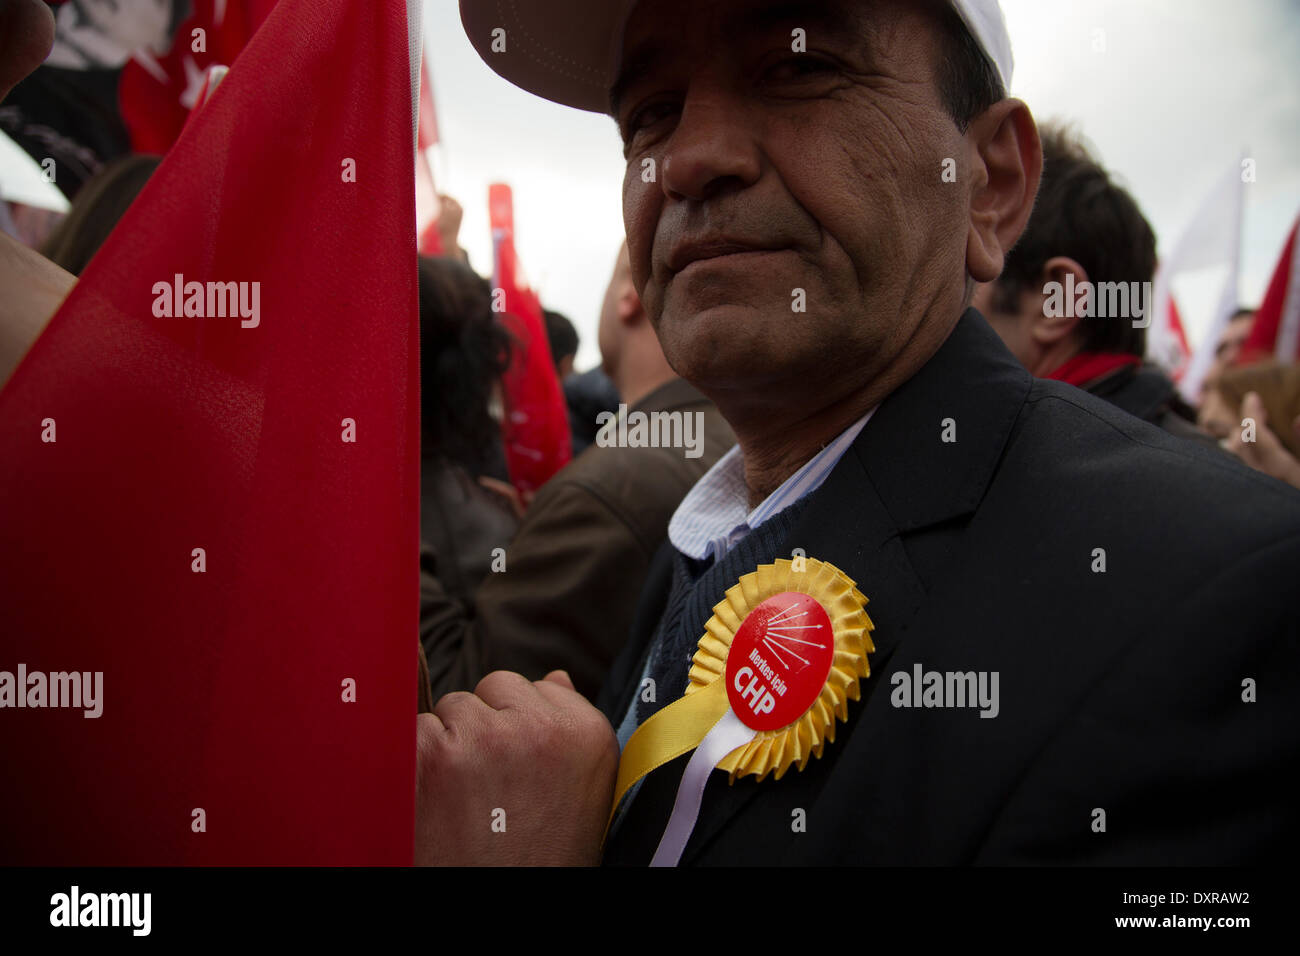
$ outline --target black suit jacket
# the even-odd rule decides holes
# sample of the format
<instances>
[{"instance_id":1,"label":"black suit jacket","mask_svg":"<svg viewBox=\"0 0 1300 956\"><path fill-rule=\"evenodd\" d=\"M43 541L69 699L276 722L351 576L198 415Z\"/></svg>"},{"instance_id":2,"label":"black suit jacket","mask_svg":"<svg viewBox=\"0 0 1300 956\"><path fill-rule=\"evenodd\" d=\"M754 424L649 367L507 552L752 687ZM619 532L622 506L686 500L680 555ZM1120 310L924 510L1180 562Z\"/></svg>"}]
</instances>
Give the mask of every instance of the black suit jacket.
<instances>
[{"instance_id":1,"label":"black suit jacket","mask_svg":"<svg viewBox=\"0 0 1300 956\"><path fill-rule=\"evenodd\" d=\"M838 566L859 584L875 627L870 677L832 744L802 771L759 783L712 774L683 864L967 864L971 863L1208 864L1295 858L1300 740L1300 494L1228 458L1163 432L1075 388L1031 378L972 309L929 363L887 399L805 509L786 545ZM927 670L999 673L999 716L982 719L976 709L910 709L893 706L891 676ZM686 757L651 773L606 848L607 863L645 863L660 839ZM669 562L659 553L627 648L606 685L603 704L616 726L632 694L667 591ZM942 441L945 419L955 422L956 442Z\"/></svg>"}]
</instances>

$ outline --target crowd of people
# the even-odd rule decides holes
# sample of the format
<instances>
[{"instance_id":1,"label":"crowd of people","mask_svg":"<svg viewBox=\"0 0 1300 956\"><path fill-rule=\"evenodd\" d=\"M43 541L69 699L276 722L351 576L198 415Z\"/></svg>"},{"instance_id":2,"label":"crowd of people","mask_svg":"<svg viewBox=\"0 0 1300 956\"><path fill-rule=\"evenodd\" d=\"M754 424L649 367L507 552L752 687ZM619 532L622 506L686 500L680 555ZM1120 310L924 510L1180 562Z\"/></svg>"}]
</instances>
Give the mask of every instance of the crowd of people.
<instances>
[{"instance_id":1,"label":"crowd of people","mask_svg":"<svg viewBox=\"0 0 1300 956\"><path fill-rule=\"evenodd\" d=\"M704 806L678 851L690 862L1160 862L1262 860L1297 837L1290 793L1272 778L1296 756L1297 726L1230 710L1243 678L1265 680L1295 664L1296 610L1278 605L1300 563L1300 367L1242 351L1255 312L1245 307L1229 322L1197 405L1183 398L1169 372L1148 361L1142 326L1048 308L1051 284L1151 283L1159 261L1156 235L1137 202L1071 128L1036 122L1025 105L1008 97L1004 36L968 14L997 4L875 5L888 30L845 2L816 24L846 68L772 73L762 96L750 89L743 62L789 34L792 21L774 6L769 26L740 0L723 0L686 40L661 43L695 4L669 0L675 16L631 15L622 38L641 72L619 75L613 111L631 164L658 158L660 180L630 178L623 198L628 237L613 259L599 319L600 368L575 371L579 336L566 316L545 311L546 346L567 403L575 458L531 496L512 485L502 441L503 380L518 342L493 307L493 289L447 235L451 255L418 259L421 440L417 697L421 723L417 859L426 862L647 862L656 852L690 772L683 750L615 796L618 752L684 693L714 608L749 571L794 556L832 562L866 594L875 650L843 736L782 780L700 783ZM40 253L74 276L82 270L159 162L156 156L130 155L88 179ZM943 664L1002 674L1001 721L923 720L888 704L890 672ZM638 412L701 416L704 453L596 442L600 417ZM561 81L484 56L518 85L584 109L591 105ZM540 807L505 840L464 807ZM938 171L920 157L958 156L958 186L929 188ZM801 838L790 826L792 808L808 808L826 822ZM864 83L853 62L866 49L890 83ZM1111 808L1113 839L1088 826L1093 807ZM676 90L672 104L638 107L658 82ZM485 768L456 751L468 745L501 758ZM812 302L804 316L789 309L795 286ZM475 8L466 2L466 27L477 46ZM1300 699L1294 685L1267 694Z\"/></svg>"}]
</instances>

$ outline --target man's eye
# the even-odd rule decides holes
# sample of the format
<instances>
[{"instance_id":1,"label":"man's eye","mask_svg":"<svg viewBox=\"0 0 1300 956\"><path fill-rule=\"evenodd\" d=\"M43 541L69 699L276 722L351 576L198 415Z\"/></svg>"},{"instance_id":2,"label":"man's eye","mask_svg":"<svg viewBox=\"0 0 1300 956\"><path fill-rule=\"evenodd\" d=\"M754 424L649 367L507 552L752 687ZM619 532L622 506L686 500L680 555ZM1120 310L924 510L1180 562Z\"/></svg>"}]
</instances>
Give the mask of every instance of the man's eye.
<instances>
[{"instance_id":1,"label":"man's eye","mask_svg":"<svg viewBox=\"0 0 1300 956\"><path fill-rule=\"evenodd\" d=\"M676 108L675 104L667 102L659 102L646 106L634 113L626 125L626 136L630 138L642 129L653 125L668 117Z\"/></svg>"},{"instance_id":2,"label":"man's eye","mask_svg":"<svg viewBox=\"0 0 1300 956\"><path fill-rule=\"evenodd\" d=\"M798 54L783 59L765 71L764 78L768 80L781 81L797 80L832 72L835 68L834 64L817 56L808 54Z\"/></svg>"}]
</instances>

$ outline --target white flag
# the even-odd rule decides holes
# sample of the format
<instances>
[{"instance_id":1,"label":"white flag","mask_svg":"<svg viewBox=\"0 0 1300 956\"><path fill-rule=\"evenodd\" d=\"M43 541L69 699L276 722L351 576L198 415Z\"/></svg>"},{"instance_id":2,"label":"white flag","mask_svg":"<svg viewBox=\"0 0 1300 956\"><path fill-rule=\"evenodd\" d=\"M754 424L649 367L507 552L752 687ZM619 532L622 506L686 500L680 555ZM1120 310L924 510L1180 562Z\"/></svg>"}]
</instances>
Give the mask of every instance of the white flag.
<instances>
[{"instance_id":1,"label":"white flag","mask_svg":"<svg viewBox=\"0 0 1300 956\"><path fill-rule=\"evenodd\" d=\"M1217 180L1194 217L1169 255L1163 257L1156 275L1152 317L1153 321L1148 332L1148 357L1172 370L1179 381L1180 392L1188 401L1196 402L1204 379L1212 363L1218 341L1238 303L1238 274L1244 187L1239 161ZM1190 359L1183 355L1169 320L1172 286L1179 276L1217 266L1226 267L1206 330L1195 344Z\"/></svg>"}]
</instances>

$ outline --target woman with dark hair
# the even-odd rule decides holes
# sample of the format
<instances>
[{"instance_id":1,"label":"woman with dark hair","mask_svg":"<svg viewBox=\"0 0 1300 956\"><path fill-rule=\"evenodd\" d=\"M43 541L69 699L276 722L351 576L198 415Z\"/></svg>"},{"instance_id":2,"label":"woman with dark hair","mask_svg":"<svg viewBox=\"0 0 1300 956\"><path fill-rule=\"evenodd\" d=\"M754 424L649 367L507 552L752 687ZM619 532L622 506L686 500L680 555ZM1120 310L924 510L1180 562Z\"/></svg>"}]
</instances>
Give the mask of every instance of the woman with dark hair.
<instances>
[{"instance_id":1,"label":"woman with dark hair","mask_svg":"<svg viewBox=\"0 0 1300 956\"><path fill-rule=\"evenodd\" d=\"M492 313L490 285L464 264L449 258L420 258L418 268L421 381L421 571L437 578L452 598L470 608L475 591L492 566L494 549L504 549L515 533L519 518L508 500L484 485L505 477L500 421L500 381L509 363L511 338ZM420 677L421 711L431 709L427 672Z\"/></svg>"},{"instance_id":2,"label":"woman with dark hair","mask_svg":"<svg viewBox=\"0 0 1300 956\"><path fill-rule=\"evenodd\" d=\"M425 456L439 457L459 465L472 476L505 477L499 417L499 382L509 363L510 337L492 313L489 283L464 264L453 259L420 257L418 268L418 290L420 323L422 445Z\"/></svg>"},{"instance_id":3,"label":"woman with dark hair","mask_svg":"<svg viewBox=\"0 0 1300 956\"><path fill-rule=\"evenodd\" d=\"M517 529L518 516L507 500L483 485L506 475L500 425L500 380L509 364L511 338L492 313L490 285L465 264L452 259L421 257L417 265L420 326L421 428L421 575L436 577L456 603L472 608L473 593L491 568L494 549L505 548ZM419 647L419 711L431 711L433 703L423 646Z\"/></svg>"},{"instance_id":4,"label":"woman with dark hair","mask_svg":"<svg viewBox=\"0 0 1300 956\"><path fill-rule=\"evenodd\" d=\"M74 275L79 275L106 240L159 165L161 157L145 154L133 154L112 161L80 188L67 215L47 240L41 251L50 260Z\"/></svg>"}]
</instances>

